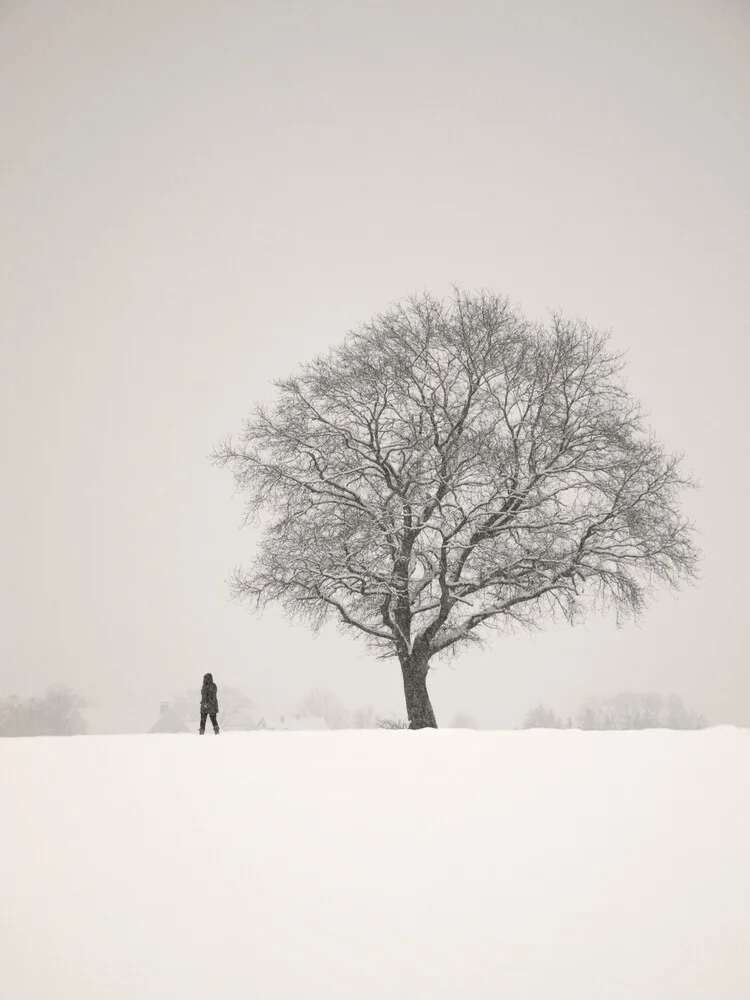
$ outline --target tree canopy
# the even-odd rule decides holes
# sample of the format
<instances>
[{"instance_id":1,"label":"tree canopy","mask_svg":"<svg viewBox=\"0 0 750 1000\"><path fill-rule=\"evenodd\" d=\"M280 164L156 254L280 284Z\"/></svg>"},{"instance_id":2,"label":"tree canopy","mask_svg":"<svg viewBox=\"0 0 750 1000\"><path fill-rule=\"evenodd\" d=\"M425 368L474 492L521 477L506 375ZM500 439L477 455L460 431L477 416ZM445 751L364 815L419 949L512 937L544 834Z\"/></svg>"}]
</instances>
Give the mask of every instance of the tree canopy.
<instances>
[{"instance_id":1,"label":"tree canopy","mask_svg":"<svg viewBox=\"0 0 750 1000\"><path fill-rule=\"evenodd\" d=\"M399 658L411 727L436 725L425 684L431 660L512 623L532 627L561 615L571 621L597 606L613 608L619 617L640 615L655 584L674 586L693 577L698 556L691 527L679 510L680 493L690 484L677 456L665 453L622 381L623 360L609 348L608 335L555 314L546 325L530 322L502 296L456 292L447 302L425 294L389 309L351 333L344 341L277 382L274 405L255 407L238 437L221 443L214 460L229 467L245 500L247 521L265 514L262 537L252 568L235 572L234 592L259 608L278 601L291 616L318 628L332 617L346 630L360 634L380 656Z\"/></svg>"}]
</instances>

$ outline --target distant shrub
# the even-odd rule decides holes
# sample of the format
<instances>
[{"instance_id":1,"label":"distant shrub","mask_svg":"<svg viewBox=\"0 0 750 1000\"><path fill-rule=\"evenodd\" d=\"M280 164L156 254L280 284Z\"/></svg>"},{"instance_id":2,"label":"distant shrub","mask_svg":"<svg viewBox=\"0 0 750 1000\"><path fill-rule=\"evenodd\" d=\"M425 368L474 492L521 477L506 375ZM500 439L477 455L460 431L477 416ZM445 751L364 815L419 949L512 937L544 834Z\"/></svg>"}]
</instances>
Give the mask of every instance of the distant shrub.
<instances>
[{"instance_id":1,"label":"distant shrub","mask_svg":"<svg viewBox=\"0 0 750 1000\"><path fill-rule=\"evenodd\" d=\"M400 718L378 718L376 722L376 728L379 728L393 730L402 730L409 729L409 722Z\"/></svg>"}]
</instances>

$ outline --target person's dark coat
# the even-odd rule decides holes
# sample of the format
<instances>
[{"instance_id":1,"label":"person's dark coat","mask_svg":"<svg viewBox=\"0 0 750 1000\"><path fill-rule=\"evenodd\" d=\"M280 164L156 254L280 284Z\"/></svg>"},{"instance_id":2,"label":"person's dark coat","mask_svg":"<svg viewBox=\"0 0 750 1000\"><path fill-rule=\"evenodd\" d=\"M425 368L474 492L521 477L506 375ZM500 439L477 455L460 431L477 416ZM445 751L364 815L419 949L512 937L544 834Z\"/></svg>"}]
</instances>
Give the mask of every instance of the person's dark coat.
<instances>
[{"instance_id":1,"label":"person's dark coat","mask_svg":"<svg viewBox=\"0 0 750 1000\"><path fill-rule=\"evenodd\" d=\"M201 694L201 713L208 715L215 715L219 711L217 691L217 686L213 681L212 674L208 673L204 676Z\"/></svg>"}]
</instances>

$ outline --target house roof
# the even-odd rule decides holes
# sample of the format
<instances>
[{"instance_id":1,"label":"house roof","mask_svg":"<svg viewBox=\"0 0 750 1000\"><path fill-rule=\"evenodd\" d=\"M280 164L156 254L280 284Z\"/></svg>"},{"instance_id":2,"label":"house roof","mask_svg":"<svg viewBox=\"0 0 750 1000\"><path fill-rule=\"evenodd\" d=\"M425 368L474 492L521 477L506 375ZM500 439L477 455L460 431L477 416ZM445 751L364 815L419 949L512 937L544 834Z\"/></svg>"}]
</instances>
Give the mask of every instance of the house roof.
<instances>
[{"instance_id":1,"label":"house roof","mask_svg":"<svg viewBox=\"0 0 750 1000\"><path fill-rule=\"evenodd\" d=\"M178 733L191 731L168 704L163 709L158 719L148 732L150 733Z\"/></svg>"}]
</instances>

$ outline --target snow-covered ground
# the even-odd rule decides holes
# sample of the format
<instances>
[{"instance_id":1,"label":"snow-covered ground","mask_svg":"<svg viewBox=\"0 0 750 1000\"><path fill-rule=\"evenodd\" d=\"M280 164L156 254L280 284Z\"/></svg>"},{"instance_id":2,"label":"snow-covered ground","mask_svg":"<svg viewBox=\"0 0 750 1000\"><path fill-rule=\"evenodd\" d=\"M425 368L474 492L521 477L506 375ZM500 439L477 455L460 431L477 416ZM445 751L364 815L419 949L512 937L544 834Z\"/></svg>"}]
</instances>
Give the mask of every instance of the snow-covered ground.
<instances>
[{"instance_id":1,"label":"snow-covered ground","mask_svg":"<svg viewBox=\"0 0 750 1000\"><path fill-rule=\"evenodd\" d=\"M695 732L423 732L383 731L122 736L0 740L0 997L5 998L146 998L343 1000L473 998L747 999L750 995L750 731L724 727Z\"/></svg>"}]
</instances>

